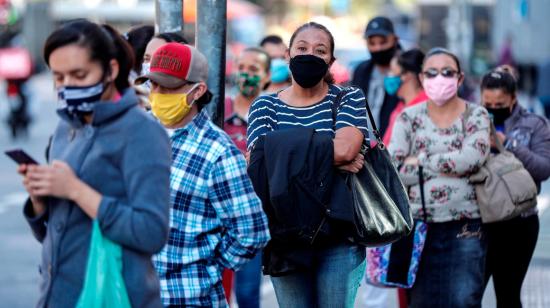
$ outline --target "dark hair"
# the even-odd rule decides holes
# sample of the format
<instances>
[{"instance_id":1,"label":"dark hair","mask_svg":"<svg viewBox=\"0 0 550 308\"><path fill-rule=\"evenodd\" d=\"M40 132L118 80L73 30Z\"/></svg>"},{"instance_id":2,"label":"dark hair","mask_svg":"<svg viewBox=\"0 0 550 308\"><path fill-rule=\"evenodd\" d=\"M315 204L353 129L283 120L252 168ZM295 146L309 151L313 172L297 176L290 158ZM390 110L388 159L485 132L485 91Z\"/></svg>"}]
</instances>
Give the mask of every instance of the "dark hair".
<instances>
[{"instance_id":1,"label":"dark hair","mask_svg":"<svg viewBox=\"0 0 550 308\"><path fill-rule=\"evenodd\" d=\"M460 62L457 56L450 51L444 48L440 47L436 47L429 50L424 59L423 64L424 65L425 63L430 57L441 54L446 55L452 58L455 62L457 66L458 72L460 73L462 72L460 64Z\"/></svg>"},{"instance_id":2,"label":"dark hair","mask_svg":"<svg viewBox=\"0 0 550 308\"><path fill-rule=\"evenodd\" d=\"M516 80L512 74L503 70L493 70L485 75L482 79L481 86L480 85L481 91L488 89L492 90L499 89L510 95L515 95L517 87Z\"/></svg>"},{"instance_id":3,"label":"dark hair","mask_svg":"<svg viewBox=\"0 0 550 308\"><path fill-rule=\"evenodd\" d=\"M165 32L156 35L155 38L164 40L168 43L175 42L177 43L188 44L188 41L184 38L182 34L178 32Z\"/></svg>"},{"instance_id":4,"label":"dark hair","mask_svg":"<svg viewBox=\"0 0 550 308\"><path fill-rule=\"evenodd\" d=\"M291 48L297 35L301 32L310 28L318 29L326 33L329 37L330 43L330 47L331 61L335 61L334 53L335 45L334 38L331 32L324 26L318 23L314 22L309 22L304 24L295 30L291 37L290 41L289 48ZM327 83L332 84L335 82L334 78L330 72L328 72L324 79Z\"/></svg>"},{"instance_id":5,"label":"dark hair","mask_svg":"<svg viewBox=\"0 0 550 308\"><path fill-rule=\"evenodd\" d=\"M141 71L143 59L147 44L153 38L155 30L153 25L141 25L133 28L124 35L126 39L131 46L134 52L135 62L133 68L135 72L140 73Z\"/></svg>"},{"instance_id":6,"label":"dark hair","mask_svg":"<svg viewBox=\"0 0 550 308\"><path fill-rule=\"evenodd\" d=\"M519 75L516 69L512 66L508 64L504 64L499 66L494 69L495 71L499 71L506 72L512 75L513 78L514 76L514 78L517 83L519 79Z\"/></svg>"},{"instance_id":7,"label":"dark hair","mask_svg":"<svg viewBox=\"0 0 550 308\"><path fill-rule=\"evenodd\" d=\"M413 48L398 55L397 61L403 72L409 72L414 73L415 77L420 85L420 80L418 75L422 70L423 63L425 55L421 50L417 48Z\"/></svg>"},{"instance_id":8,"label":"dark hair","mask_svg":"<svg viewBox=\"0 0 550 308\"><path fill-rule=\"evenodd\" d=\"M284 44L284 43L281 37L277 35L268 35L262 39L259 45L262 47L267 44L269 43L278 45L280 44Z\"/></svg>"},{"instance_id":9,"label":"dark hair","mask_svg":"<svg viewBox=\"0 0 550 308\"><path fill-rule=\"evenodd\" d=\"M265 70L268 74L270 71L271 58L267 52L264 49L256 47L249 47L245 49L244 49L242 53L249 52L254 52L264 56L264 60L263 62L265 69Z\"/></svg>"},{"instance_id":10,"label":"dark hair","mask_svg":"<svg viewBox=\"0 0 550 308\"><path fill-rule=\"evenodd\" d=\"M129 45L117 31L110 26L106 25L101 26L84 19L78 19L65 24L55 31L47 38L43 52L43 56L46 63L49 67L49 59L51 55L56 49L73 44L85 48L89 51L91 61L96 61L100 63L104 71L104 77L108 75L110 71L110 60L116 59L119 65L119 72L114 82L115 86L120 93L130 86L128 77L134 62L134 58L132 50Z\"/></svg>"},{"instance_id":11,"label":"dark hair","mask_svg":"<svg viewBox=\"0 0 550 308\"><path fill-rule=\"evenodd\" d=\"M213 97L213 95L208 89L202 96L195 101L196 106L197 104L198 111L200 111L207 105L208 105Z\"/></svg>"}]
</instances>

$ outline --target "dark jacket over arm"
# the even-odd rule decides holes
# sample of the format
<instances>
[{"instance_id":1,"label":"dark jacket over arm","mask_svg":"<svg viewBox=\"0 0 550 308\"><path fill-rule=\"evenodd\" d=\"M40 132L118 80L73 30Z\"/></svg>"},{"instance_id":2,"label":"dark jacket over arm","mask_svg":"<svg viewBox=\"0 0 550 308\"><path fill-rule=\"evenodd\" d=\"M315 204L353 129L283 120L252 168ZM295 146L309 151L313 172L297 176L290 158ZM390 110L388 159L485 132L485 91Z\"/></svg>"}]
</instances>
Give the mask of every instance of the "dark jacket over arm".
<instances>
[{"instance_id":1,"label":"dark jacket over arm","mask_svg":"<svg viewBox=\"0 0 550 308\"><path fill-rule=\"evenodd\" d=\"M353 219L351 204L333 196L333 187L345 187L345 185L334 185L344 181L336 173L333 163L333 143L331 134L316 133L313 129L299 128L272 132L259 138L252 151L248 171L256 192L262 201L265 212L268 218L272 239L264 252L264 273L276 276L311 265L313 251L310 244L313 239L316 244L326 243L327 236L334 235L335 221L346 221L350 224ZM322 224L323 219L328 221Z\"/></svg>"}]
</instances>

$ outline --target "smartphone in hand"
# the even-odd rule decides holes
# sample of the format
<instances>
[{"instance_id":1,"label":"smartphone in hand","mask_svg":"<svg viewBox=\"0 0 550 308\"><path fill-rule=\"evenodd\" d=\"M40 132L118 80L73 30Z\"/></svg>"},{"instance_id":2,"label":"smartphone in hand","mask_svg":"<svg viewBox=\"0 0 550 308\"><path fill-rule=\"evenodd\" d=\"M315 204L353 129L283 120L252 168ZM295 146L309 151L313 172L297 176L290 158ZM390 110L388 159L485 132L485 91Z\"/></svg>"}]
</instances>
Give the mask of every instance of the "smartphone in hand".
<instances>
[{"instance_id":1,"label":"smartphone in hand","mask_svg":"<svg viewBox=\"0 0 550 308\"><path fill-rule=\"evenodd\" d=\"M24 151L21 149L12 149L14 150L5 151L5 154L11 158L13 160L20 165L23 164L31 164L38 165L38 162L29 155Z\"/></svg>"}]
</instances>

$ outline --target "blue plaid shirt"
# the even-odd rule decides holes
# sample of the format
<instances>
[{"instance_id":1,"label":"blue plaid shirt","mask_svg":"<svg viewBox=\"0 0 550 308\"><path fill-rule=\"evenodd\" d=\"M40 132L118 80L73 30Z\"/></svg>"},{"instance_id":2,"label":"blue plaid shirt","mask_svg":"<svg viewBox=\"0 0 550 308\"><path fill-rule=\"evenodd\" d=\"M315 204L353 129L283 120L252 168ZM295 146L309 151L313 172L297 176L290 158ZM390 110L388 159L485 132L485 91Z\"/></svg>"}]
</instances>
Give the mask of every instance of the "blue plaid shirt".
<instances>
[{"instance_id":1,"label":"blue plaid shirt","mask_svg":"<svg viewBox=\"0 0 550 308\"><path fill-rule=\"evenodd\" d=\"M203 110L186 126L175 131L171 138L172 144L171 200L172 204L170 216L170 234L167 244L161 252L153 258L160 280L163 305L223 307L227 306L221 280L223 268L237 269L255 256L267 243L270 237L266 217L246 172L246 163L243 156L225 133L214 125Z\"/></svg>"}]
</instances>

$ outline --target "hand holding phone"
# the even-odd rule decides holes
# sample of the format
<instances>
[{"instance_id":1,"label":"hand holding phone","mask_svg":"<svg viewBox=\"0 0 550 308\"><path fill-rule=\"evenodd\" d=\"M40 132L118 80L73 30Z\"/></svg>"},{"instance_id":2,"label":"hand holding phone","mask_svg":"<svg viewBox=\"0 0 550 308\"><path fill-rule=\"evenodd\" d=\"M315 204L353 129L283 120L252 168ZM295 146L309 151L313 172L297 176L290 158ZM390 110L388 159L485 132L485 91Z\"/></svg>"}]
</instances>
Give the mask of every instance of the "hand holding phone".
<instances>
[{"instance_id":1,"label":"hand holding phone","mask_svg":"<svg viewBox=\"0 0 550 308\"><path fill-rule=\"evenodd\" d=\"M38 162L29 155L24 151L21 149L12 149L14 150L5 151L5 154L11 158L13 160L20 165L27 164L25 165L30 165L35 164L33 165L38 165Z\"/></svg>"}]
</instances>

